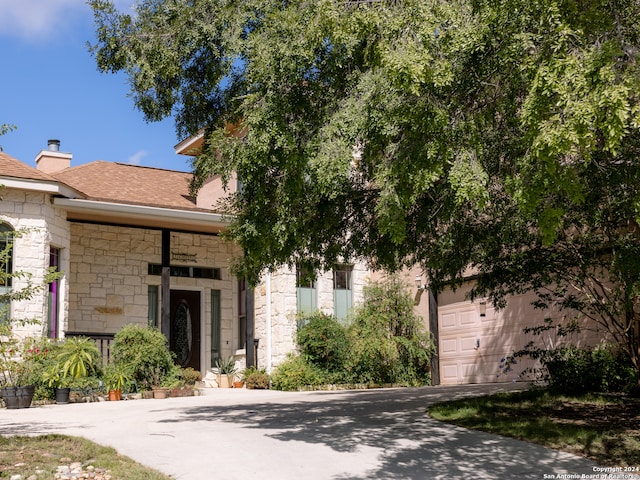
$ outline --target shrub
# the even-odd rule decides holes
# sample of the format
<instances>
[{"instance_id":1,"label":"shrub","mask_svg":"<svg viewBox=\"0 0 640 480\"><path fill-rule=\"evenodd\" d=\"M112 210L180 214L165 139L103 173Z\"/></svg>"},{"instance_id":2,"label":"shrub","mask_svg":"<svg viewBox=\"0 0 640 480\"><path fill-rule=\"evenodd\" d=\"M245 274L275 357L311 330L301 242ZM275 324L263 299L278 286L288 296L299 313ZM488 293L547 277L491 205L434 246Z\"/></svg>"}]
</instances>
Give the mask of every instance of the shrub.
<instances>
[{"instance_id":1,"label":"shrub","mask_svg":"<svg viewBox=\"0 0 640 480\"><path fill-rule=\"evenodd\" d=\"M60 344L53 342L49 339L45 338L31 339L30 349L33 354L29 356L31 366L26 383L35 386L34 400L50 399L54 398L54 391L53 386L50 386L47 377L47 372L53 369L60 370L57 355L60 349Z\"/></svg>"},{"instance_id":2,"label":"shrub","mask_svg":"<svg viewBox=\"0 0 640 480\"><path fill-rule=\"evenodd\" d=\"M302 387L307 386L321 385L326 383L327 374L317 367L307 362L299 355L289 354L286 360L277 367L271 377L272 385L274 389L288 391L298 390Z\"/></svg>"},{"instance_id":3,"label":"shrub","mask_svg":"<svg viewBox=\"0 0 640 480\"><path fill-rule=\"evenodd\" d=\"M621 352L612 345L604 343L595 348L581 348L574 346L565 346L546 351L541 356L542 365L546 368L548 384L552 390L573 394L589 392L618 392L632 389L636 381L635 370L628 359L623 356Z\"/></svg>"},{"instance_id":4,"label":"shrub","mask_svg":"<svg viewBox=\"0 0 640 480\"><path fill-rule=\"evenodd\" d=\"M139 390L149 390L152 386L161 384L165 378L172 370L174 366L173 356L169 350L166 337L157 329L152 327L131 324L122 328L115 336L111 348L112 362L128 365L131 370L131 377Z\"/></svg>"},{"instance_id":5,"label":"shrub","mask_svg":"<svg viewBox=\"0 0 640 480\"><path fill-rule=\"evenodd\" d=\"M271 379L264 369L258 369L250 367L245 370L243 375L246 387L249 389L267 389L270 387L270 383Z\"/></svg>"},{"instance_id":6,"label":"shrub","mask_svg":"<svg viewBox=\"0 0 640 480\"><path fill-rule=\"evenodd\" d=\"M355 310L351 325L345 327L331 316L318 312L299 320L297 338L300 355L290 357L276 369L272 377L272 388L284 390L294 390L306 386L339 383L361 383L422 385L430 383L430 361L434 349L432 340L421 317L413 313L413 298L400 280L393 277L381 283L374 283L365 288L363 304Z\"/></svg>"},{"instance_id":7,"label":"shrub","mask_svg":"<svg viewBox=\"0 0 640 480\"><path fill-rule=\"evenodd\" d=\"M202 380L201 373L197 371L191 367L187 367L182 370L182 377L186 385L193 385L197 382Z\"/></svg>"},{"instance_id":8,"label":"shrub","mask_svg":"<svg viewBox=\"0 0 640 480\"><path fill-rule=\"evenodd\" d=\"M430 366L431 356L434 350L432 339L421 318L413 312L413 299L403 283L398 278L392 277L380 283L374 283L365 287L363 303L355 312L349 331L349 343L347 369L355 382L362 383L421 385L430 383Z\"/></svg>"},{"instance_id":9,"label":"shrub","mask_svg":"<svg viewBox=\"0 0 640 480\"><path fill-rule=\"evenodd\" d=\"M183 376L183 371L181 367L175 364L172 365L172 366L160 382L160 386L167 388L180 388L186 385Z\"/></svg>"},{"instance_id":10,"label":"shrub","mask_svg":"<svg viewBox=\"0 0 640 480\"><path fill-rule=\"evenodd\" d=\"M348 349L346 328L333 317L318 311L310 316L301 318L298 323L297 340L301 355L306 361L328 372L343 371Z\"/></svg>"}]
</instances>

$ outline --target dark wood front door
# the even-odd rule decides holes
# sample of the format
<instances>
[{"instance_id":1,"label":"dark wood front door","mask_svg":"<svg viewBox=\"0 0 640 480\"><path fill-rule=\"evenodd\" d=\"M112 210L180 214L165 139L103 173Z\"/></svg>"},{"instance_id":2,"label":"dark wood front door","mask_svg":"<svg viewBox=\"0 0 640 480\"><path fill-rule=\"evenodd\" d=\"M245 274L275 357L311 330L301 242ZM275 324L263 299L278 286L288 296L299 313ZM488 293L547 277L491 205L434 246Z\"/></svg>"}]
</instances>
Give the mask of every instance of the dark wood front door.
<instances>
[{"instance_id":1,"label":"dark wood front door","mask_svg":"<svg viewBox=\"0 0 640 480\"><path fill-rule=\"evenodd\" d=\"M196 291L171 290L170 301L171 299L171 323L170 346L171 351L175 353L176 357L176 362L183 367L191 367L200 372L200 292Z\"/></svg>"}]
</instances>

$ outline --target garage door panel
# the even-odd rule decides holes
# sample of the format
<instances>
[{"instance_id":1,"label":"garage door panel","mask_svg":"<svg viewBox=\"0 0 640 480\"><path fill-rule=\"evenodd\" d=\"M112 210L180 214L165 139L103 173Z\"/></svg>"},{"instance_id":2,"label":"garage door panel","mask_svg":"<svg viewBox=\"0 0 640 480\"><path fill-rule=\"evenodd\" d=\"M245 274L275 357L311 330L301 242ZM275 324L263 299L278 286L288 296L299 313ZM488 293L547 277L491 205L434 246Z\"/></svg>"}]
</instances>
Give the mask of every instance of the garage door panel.
<instances>
[{"instance_id":1,"label":"garage door panel","mask_svg":"<svg viewBox=\"0 0 640 480\"><path fill-rule=\"evenodd\" d=\"M454 313L446 314L441 315L441 329L455 328L457 325L457 315L454 311Z\"/></svg>"},{"instance_id":2,"label":"garage door panel","mask_svg":"<svg viewBox=\"0 0 640 480\"><path fill-rule=\"evenodd\" d=\"M453 338L454 339L442 339L440 347L441 355L444 354L455 354L457 351L457 339Z\"/></svg>"},{"instance_id":3,"label":"garage door panel","mask_svg":"<svg viewBox=\"0 0 640 480\"><path fill-rule=\"evenodd\" d=\"M458 364L445 364L441 366L441 383L446 384L458 384Z\"/></svg>"},{"instance_id":4,"label":"garage door panel","mask_svg":"<svg viewBox=\"0 0 640 480\"><path fill-rule=\"evenodd\" d=\"M459 317L459 325L462 327L468 328L478 323L477 319L479 314L475 311L468 311L460 312Z\"/></svg>"},{"instance_id":5,"label":"garage door panel","mask_svg":"<svg viewBox=\"0 0 640 480\"><path fill-rule=\"evenodd\" d=\"M477 338L475 337L464 337L460 338L460 352L464 354L467 354L475 352L476 348L476 342Z\"/></svg>"}]
</instances>

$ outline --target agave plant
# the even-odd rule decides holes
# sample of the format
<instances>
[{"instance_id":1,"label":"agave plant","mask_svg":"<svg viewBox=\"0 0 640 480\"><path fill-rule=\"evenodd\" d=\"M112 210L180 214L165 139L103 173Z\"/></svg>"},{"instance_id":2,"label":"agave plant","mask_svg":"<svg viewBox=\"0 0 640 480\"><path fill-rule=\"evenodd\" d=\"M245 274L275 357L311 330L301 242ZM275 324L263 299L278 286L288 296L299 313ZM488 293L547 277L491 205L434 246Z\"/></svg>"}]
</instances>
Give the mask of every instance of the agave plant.
<instances>
[{"instance_id":1,"label":"agave plant","mask_svg":"<svg viewBox=\"0 0 640 480\"><path fill-rule=\"evenodd\" d=\"M216 368L217 368L219 373L224 375L225 374L230 376L235 374L237 370L235 366L235 361L233 355L225 358L218 358L215 363Z\"/></svg>"}]
</instances>

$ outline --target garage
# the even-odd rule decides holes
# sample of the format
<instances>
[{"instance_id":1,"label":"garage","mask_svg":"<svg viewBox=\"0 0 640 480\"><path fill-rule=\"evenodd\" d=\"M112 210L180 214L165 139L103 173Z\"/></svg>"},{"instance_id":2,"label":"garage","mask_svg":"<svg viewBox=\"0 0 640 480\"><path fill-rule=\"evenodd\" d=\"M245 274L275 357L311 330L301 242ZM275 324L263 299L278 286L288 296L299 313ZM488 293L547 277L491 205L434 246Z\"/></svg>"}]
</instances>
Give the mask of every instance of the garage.
<instances>
[{"instance_id":1,"label":"garage","mask_svg":"<svg viewBox=\"0 0 640 480\"><path fill-rule=\"evenodd\" d=\"M547 315L543 312L534 310L530 304L534 297L531 295L511 297L505 310L496 311L491 304L481 299L476 299L473 303L465 298L471 286L466 286L455 291L447 290L438 296L438 338L440 381L441 385L499 382L511 381L517 379L520 372L534 363L526 358L515 366L512 372L503 375L500 368L502 359L525 346L534 337L523 333L523 328L529 325L539 325Z\"/></svg>"}]
</instances>

